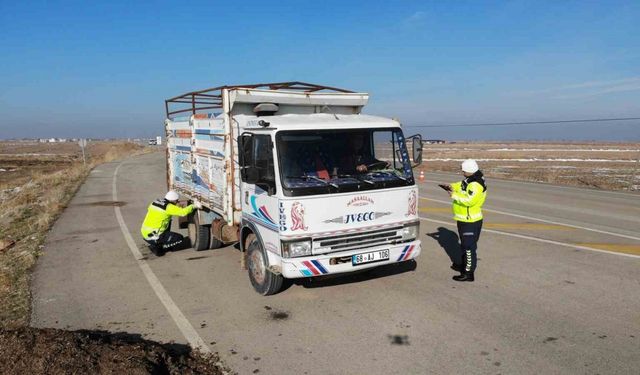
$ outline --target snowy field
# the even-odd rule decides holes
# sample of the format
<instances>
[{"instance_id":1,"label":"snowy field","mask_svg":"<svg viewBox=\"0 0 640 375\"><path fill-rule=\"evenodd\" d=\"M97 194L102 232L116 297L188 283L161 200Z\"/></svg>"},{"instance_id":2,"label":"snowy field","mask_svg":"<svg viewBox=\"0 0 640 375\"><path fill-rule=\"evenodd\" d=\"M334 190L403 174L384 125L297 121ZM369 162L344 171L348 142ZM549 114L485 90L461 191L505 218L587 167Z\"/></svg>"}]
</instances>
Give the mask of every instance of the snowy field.
<instances>
[{"instance_id":1,"label":"snowy field","mask_svg":"<svg viewBox=\"0 0 640 375\"><path fill-rule=\"evenodd\" d=\"M425 144L423 151L423 164L420 168L426 172L433 171L459 171L459 163L468 158L476 159L487 176L492 177L591 187L601 189L631 191L640 191L640 143L455 143L451 144Z\"/></svg>"}]
</instances>

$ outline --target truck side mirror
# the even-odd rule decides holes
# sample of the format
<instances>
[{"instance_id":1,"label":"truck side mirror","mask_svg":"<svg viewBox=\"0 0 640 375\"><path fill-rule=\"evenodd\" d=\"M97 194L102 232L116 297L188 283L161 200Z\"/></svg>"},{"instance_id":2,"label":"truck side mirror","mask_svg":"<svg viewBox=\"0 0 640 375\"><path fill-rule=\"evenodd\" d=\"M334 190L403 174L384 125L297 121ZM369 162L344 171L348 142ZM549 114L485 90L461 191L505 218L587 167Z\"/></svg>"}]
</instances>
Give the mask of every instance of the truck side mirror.
<instances>
[{"instance_id":1,"label":"truck side mirror","mask_svg":"<svg viewBox=\"0 0 640 375\"><path fill-rule=\"evenodd\" d=\"M413 163L415 164L414 166L420 165L422 162L422 153L423 145L422 138L420 134L417 134L409 138L413 139L412 140L412 155Z\"/></svg>"}]
</instances>

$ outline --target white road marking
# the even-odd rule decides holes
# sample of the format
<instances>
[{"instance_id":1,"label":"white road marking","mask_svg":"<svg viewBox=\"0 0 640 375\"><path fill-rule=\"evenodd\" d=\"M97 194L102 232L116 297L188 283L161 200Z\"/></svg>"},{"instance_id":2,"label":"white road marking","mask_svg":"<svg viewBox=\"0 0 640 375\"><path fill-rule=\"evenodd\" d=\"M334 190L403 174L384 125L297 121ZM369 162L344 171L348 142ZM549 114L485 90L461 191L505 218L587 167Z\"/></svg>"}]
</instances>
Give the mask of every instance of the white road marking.
<instances>
[{"instance_id":1,"label":"white road marking","mask_svg":"<svg viewBox=\"0 0 640 375\"><path fill-rule=\"evenodd\" d=\"M155 293L167 310L169 314L181 332L193 348L197 348L204 353L211 353L210 349L196 331L186 317L172 299L158 278L147 263L132 237L125 223L121 213L120 207L114 207L116 217L123 235L132 253L149 284ZM112 182L112 192L114 201L118 201L116 183L118 170L124 163L120 163L114 172Z\"/></svg>"},{"instance_id":2,"label":"white road marking","mask_svg":"<svg viewBox=\"0 0 640 375\"><path fill-rule=\"evenodd\" d=\"M503 211L492 209L483 208L483 211L490 212L524 219L565 226L588 231L604 234L640 241L640 237L638 237L622 234L607 231L591 228L560 222L521 215ZM447 201L429 198L422 197L419 199L426 200L440 203L451 204L451 201Z\"/></svg>"},{"instance_id":3,"label":"white road marking","mask_svg":"<svg viewBox=\"0 0 640 375\"><path fill-rule=\"evenodd\" d=\"M577 249L603 253L640 259L640 255L621 253L598 249L589 247L545 239L524 235L519 234L511 233L488 229L482 229L483 232L493 233L502 235L512 237L546 243L555 245ZM456 226L455 223L432 219L425 218L420 216L419 218L423 220L449 226Z\"/></svg>"}]
</instances>

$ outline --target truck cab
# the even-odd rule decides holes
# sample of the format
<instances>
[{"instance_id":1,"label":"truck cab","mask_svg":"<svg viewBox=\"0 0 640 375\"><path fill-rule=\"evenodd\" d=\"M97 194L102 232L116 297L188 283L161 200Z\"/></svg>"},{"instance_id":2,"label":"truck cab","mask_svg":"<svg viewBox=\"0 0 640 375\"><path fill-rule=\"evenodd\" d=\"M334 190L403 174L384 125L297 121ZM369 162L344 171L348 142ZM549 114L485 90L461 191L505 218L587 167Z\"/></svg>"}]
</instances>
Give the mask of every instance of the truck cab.
<instances>
[{"instance_id":1,"label":"truck cab","mask_svg":"<svg viewBox=\"0 0 640 375\"><path fill-rule=\"evenodd\" d=\"M190 199L200 201L204 207L193 219L196 231L189 235L198 238L198 231L208 231L214 245L238 241L243 252L248 275L255 290L264 295L278 293L285 279L304 278L346 273L415 259L420 253L418 206L418 191L412 169L421 162L422 143L419 135L406 138L398 120L360 114L368 99L367 94L296 82L265 89L261 87L231 87L220 89L221 113L202 116L194 105L187 123L180 124L174 119L167 119L169 185ZM224 232L237 234L224 237Z\"/></svg>"}]
</instances>

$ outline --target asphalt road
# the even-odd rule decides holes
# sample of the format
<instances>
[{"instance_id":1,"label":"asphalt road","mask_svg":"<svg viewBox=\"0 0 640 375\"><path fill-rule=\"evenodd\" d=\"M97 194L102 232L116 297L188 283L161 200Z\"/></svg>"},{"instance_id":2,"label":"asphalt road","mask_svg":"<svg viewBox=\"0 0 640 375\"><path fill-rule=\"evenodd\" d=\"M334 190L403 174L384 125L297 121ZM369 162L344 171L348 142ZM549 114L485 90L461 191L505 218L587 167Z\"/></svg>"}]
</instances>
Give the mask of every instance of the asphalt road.
<instances>
[{"instance_id":1,"label":"asphalt road","mask_svg":"<svg viewBox=\"0 0 640 375\"><path fill-rule=\"evenodd\" d=\"M446 194L433 183L452 181L458 176L431 174L421 184L421 202L423 252L416 263L378 269L374 272L329 280L296 283L278 295L264 298L253 292L245 270L240 270L240 253L235 247L199 252L188 249L157 258L148 252L137 232L150 200L165 194L163 154L149 154L97 167L52 229L33 276L33 326L124 331L157 340L187 343L185 336L201 338L206 348L220 353L224 361L240 374L458 374L462 373L543 374L636 374L640 365L640 217L640 195L488 179L489 195L475 284L452 282L448 252L458 251ZM118 223L118 214L133 240L131 249ZM114 172L118 168L116 186L117 199L114 203Z\"/></svg>"}]
</instances>

